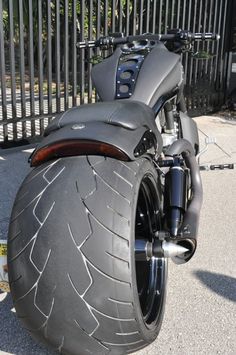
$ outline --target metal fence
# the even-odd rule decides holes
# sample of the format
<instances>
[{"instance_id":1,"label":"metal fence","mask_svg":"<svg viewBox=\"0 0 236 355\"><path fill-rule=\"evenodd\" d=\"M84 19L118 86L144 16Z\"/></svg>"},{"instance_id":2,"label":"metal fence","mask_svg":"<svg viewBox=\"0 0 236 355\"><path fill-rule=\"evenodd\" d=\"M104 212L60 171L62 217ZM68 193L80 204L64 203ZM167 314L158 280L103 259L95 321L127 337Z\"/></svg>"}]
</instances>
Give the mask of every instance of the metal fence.
<instances>
[{"instance_id":1,"label":"metal fence","mask_svg":"<svg viewBox=\"0 0 236 355\"><path fill-rule=\"evenodd\" d=\"M100 53L76 48L76 43L86 38L93 39L99 36L118 31L133 34L150 32L161 33L166 33L168 29L179 28L188 29L195 32L218 32L221 36L221 41L217 43L212 42L200 43L195 45L193 54L184 54L183 59L186 75L186 92L188 108L192 112L208 112L221 105L224 99L227 58L226 42L227 24L226 19L230 12L230 0L99 0L95 1L91 0L0 0L0 143L14 142L31 138L41 134L52 117L73 106L94 101L96 96L90 78L90 74L93 63L99 59Z\"/></svg>"}]
</instances>

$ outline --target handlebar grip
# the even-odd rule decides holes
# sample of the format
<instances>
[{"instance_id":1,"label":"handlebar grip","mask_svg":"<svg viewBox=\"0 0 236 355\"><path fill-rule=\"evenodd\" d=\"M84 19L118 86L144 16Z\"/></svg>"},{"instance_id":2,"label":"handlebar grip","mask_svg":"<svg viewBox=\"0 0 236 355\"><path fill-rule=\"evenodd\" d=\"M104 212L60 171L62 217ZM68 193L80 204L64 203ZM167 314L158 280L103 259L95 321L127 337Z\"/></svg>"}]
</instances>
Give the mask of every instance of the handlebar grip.
<instances>
[{"instance_id":1,"label":"handlebar grip","mask_svg":"<svg viewBox=\"0 0 236 355\"><path fill-rule=\"evenodd\" d=\"M93 48L97 46L96 43L98 41L93 41L92 39L91 41L85 40L87 41L78 42L76 45L76 47L80 49L89 48Z\"/></svg>"},{"instance_id":2,"label":"handlebar grip","mask_svg":"<svg viewBox=\"0 0 236 355\"><path fill-rule=\"evenodd\" d=\"M192 40L218 40L220 39L220 35L213 33L193 33L192 36Z\"/></svg>"}]
</instances>

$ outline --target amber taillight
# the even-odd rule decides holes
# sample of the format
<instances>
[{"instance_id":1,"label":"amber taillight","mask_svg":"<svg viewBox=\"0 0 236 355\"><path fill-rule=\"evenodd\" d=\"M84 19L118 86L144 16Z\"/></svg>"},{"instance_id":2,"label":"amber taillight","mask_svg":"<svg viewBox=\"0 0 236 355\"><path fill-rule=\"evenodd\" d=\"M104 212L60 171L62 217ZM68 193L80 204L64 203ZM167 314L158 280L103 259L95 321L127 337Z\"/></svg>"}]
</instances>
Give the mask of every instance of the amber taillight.
<instances>
[{"instance_id":1,"label":"amber taillight","mask_svg":"<svg viewBox=\"0 0 236 355\"><path fill-rule=\"evenodd\" d=\"M114 146L109 144L96 141L84 140L65 140L58 142L52 144L41 148L34 153L33 154L31 160L31 166L37 166L45 162L56 158L69 156L86 155L100 155L115 158L119 160L126 161L130 159L123 151L118 148Z\"/></svg>"}]
</instances>

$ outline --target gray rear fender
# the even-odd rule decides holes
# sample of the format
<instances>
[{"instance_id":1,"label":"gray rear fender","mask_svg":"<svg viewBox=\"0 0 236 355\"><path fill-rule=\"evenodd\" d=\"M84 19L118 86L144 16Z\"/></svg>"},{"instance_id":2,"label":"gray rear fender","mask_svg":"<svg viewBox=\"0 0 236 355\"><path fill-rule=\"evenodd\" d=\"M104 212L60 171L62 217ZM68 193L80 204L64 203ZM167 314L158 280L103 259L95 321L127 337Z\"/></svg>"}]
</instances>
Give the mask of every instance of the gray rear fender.
<instances>
[{"instance_id":1,"label":"gray rear fender","mask_svg":"<svg viewBox=\"0 0 236 355\"><path fill-rule=\"evenodd\" d=\"M60 157L60 151L55 149L63 145L64 149L63 156L82 155L86 154L83 149L80 154L79 149L70 151L69 147L72 141L79 146L78 142L104 143L108 146L110 146L124 154L128 160L135 160L142 155L149 153L154 154L160 154L162 150L162 137L155 124L155 115L151 108L140 102L115 101L111 102L86 105L70 110L54 120L52 122L45 131L45 136L34 152L31 158L31 165L34 166L35 157L48 149L49 152L51 147L53 147L53 155L51 149L50 156L44 153L44 158L40 159L41 162L58 157ZM85 155L91 154L96 155L93 151ZM96 154L102 155L101 151Z\"/></svg>"}]
</instances>

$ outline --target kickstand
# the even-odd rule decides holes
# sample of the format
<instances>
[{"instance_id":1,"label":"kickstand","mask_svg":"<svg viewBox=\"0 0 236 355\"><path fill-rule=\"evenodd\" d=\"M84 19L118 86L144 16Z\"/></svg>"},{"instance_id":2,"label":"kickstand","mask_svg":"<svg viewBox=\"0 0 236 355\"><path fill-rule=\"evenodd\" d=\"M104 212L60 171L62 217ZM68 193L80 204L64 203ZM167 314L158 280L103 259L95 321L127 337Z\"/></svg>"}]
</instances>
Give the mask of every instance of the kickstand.
<instances>
[{"instance_id":1,"label":"kickstand","mask_svg":"<svg viewBox=\"0 0 236 355\"><path fill-rule=\"evenodd\" d=\"M216 138L214 137L207 136L205 139L205 145L202 150L198 153L196 157L198 164L199 166L200 164L200 157L208 150L208 146L211 144L216 144Z\"/></svg>"},{"instance_id":2,"label":"kickstand","mask_svg":"<svg viewBox=\"0 0 236 355\"><path fill-rule=\"evenodd\" d=\"M233 163L229 164L214 164L210 165L208 164L200 165L200 157L208 150L208 146L211 144L213 144L217 146L219 148L227 155L230 157L231 157L229 154L216 143L216 138L207 136L205 139L205 144L204 148L200 151L196 157L200 170L208 170L206 171L213 170L219 170L230 169L234 169L234 165Z\"/></svg>"}]
</instances>

